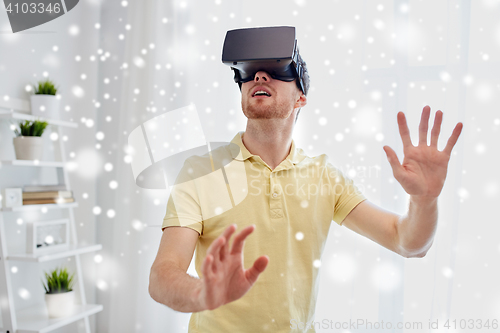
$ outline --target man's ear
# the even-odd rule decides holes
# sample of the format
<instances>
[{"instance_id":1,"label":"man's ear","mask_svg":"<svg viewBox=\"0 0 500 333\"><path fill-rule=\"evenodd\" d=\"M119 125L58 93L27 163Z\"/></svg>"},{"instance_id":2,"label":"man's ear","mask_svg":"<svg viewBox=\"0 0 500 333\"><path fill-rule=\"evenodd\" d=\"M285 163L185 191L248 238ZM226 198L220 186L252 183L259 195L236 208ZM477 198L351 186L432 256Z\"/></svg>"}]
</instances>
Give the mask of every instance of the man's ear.
<instances>
[{"instance_id":1,"label":"man's ear","mask_svg":"<svg viewBox=\"0 0 500 333\"><path fill-rule=\"evenodd\" d=\"M307 97L303 94L305 93L301 92L294 106L294 108L300 108L306 105L307 103Z\"/></svg>"}]
</instances>

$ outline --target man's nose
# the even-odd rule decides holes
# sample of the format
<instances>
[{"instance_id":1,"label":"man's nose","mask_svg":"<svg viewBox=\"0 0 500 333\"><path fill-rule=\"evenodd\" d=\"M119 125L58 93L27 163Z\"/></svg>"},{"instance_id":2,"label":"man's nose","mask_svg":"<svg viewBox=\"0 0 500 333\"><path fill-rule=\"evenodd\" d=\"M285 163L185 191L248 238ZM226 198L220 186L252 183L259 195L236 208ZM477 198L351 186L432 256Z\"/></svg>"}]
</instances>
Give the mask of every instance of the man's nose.
<instances>
[{"instance_id":1,"label":"man's nose","mask_svg":"<svg viewBox=\"0 0 500 333\"><path fill-rule=\"evenodd\" d=\"M267 72L263 71L259 71L255 74L254 78L254 82L263 82L261 81L267 82L271 81L271 77Z\"/></svg>"}]
</instances>

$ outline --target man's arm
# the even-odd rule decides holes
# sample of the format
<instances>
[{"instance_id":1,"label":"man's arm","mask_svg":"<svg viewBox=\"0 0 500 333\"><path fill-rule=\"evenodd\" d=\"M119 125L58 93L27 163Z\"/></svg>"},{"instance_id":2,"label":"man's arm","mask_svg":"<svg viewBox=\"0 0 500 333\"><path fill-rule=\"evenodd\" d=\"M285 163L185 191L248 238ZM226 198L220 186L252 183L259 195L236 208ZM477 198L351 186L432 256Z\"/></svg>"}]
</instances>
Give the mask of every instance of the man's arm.
<instances>
[{"instance_id":1,"label":"man's arm","mask_svg":"<svg viewBox=\"0 0 500 333\"><path fill-rule=\"evenodd\" d=\"M357 205L347 216L341 224L359 234L368 238L390 250L406 258L419 257L423 257L431 246L435 233L437 222L437 200L432 201L419 200L418 198L410 197L410 206L407 214L402 216L383 209L366 200Z\"/></svg>"},{"instance_id":2,"label":"man's arm","mask_svg":"<svg viewBox=\"0 0 500 333\"><path fill-rule=\"evenodd\" d=\"M186 273L192 258L199 235L197 231L184 227L168 227L164 229L157 256L151 268L150 276L149 293L154 300L180 312L196 312L204 310L201 306L196 293L201 289L202 280Z\"/></svg>"},{"instance_id":3,"label":"man's arm","mask_svg":"<svg viewBox=\"0 0 500 333\"><path fill-rule=\"evenodd\" d=\"M437 149L438 140L443 113L437 110L431 134L430 145L427 145L428 125L430 114L430 106L424 106L419 127L419 144L415 147L412 143L404 112L398 112L397 117L400 134L403 142L404 158L402 165L393 149L388 146L383 146L395 178L410 196L410 203L408 213L402 216L384 210L366 201L362 202L350 212L343 222L345 226L360 234L405 257L424 257L432 244L437 224L437 199L443 187L452 150L458 139L463 127L463 123L457 123L443 151Z\"/></svg>"},{"instance_id":4,"label":"man's arm","mask_svg":"<svg viewBox=\"0 0 500 333\"><path fill-rule=\"evenodd\" d=\"M154 300L180 312L196 312L215 309L223 305L236 300L244 296L257 280L259 276L266 268L270 258L264 255L258 258L248 270L243 268L243 250L245 239L253 232L255 225L244 227L235 237L230 247L229 243L231 236L236 230L236 224L232 224L224 230L222 234L212 242L202 263L201 272L203 276L200 280L185 273L191 260L198 237L198 233L194 230L184 227L168 227L164 231L157 256L151 268L149 292Z\"/></svg>"}]
</instances>

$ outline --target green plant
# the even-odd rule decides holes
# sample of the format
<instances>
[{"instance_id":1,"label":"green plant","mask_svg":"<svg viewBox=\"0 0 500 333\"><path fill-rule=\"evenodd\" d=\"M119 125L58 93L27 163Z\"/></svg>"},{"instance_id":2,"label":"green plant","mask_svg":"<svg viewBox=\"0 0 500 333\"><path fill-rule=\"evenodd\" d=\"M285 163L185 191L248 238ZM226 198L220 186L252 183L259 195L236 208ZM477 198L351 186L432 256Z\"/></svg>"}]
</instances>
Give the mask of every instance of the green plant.
<instances>
[{"instance_id":1,"label":"green plant","mask_svg":"<svg viewBox=\"0 0 500 333\"><path fill-rule=\"evenodd\" d=\"M14 133L15 131L16 136L41 136L46 128L48 124L46 121L41 121L37 120L31 121L26 120L24 123L19 123L20 130L20 132L18 128L14 128Z\"/></svg>"},{"instance_id":2,"label":"green plant","mask_svg":"<svg viewBox=\"0 0 500 333\"><path fill-rule=\"evenodd\" d=\"M38 86L34 85L34 94L52 95L56 95L58 88L56 88L53 82L48 79L47 80L38 82Z\"/></svg>"},{"instance_id":3,"label":"green plant","mask_svg":"<svg viewBox=\"0 0 500 333\"><path fill-rule=\"evenodd\" d=\"M74 273L70 276L66 268L61 268L59 269L57 268L49 273L45 272L46 284L42 279L42 283L47 294L51 294L68 292L74 290L72 289L73 283Z\"/></svg>"}]
</instances>

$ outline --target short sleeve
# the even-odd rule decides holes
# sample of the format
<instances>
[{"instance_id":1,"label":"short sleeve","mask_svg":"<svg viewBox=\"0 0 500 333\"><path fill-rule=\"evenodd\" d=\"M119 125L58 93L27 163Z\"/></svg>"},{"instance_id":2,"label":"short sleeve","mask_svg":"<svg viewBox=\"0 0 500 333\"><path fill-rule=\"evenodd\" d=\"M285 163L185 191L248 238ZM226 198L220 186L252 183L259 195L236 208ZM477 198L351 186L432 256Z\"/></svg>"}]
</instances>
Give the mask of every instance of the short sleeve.
<instances>
[{"instance_id":1,"label":"short sleeve","mask_svg":"<svg viewBox=\"0 0 500 333\"><path fill-rule=\"evenodd\" d=\"M330 164L328 164L329 176L332 188L332 203L334 207L334 214L332 219L338 224L342 226L343 221L348 214L360 203L366 199L366 198L350 178L345 176L341 171Z\"/></svg>"},{"instance_id":2,"label":"short sleeve","mask_svg":"<svg viewBox=\"0 0 500 333\"><path fill-rule=\"evenodd\" d=\"M174 226L178 226L190 228L196 231L202 236L203 230L203 220L197 192L194 180L189 177L189 172L192 168L187 159L183 167L179 173L175 183L172 187L167 204L166 213L163 220L162 226L162 230L167 227Z\"/></svg>"}]
</instances>

